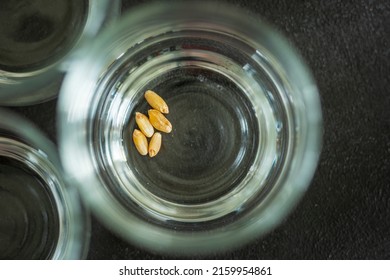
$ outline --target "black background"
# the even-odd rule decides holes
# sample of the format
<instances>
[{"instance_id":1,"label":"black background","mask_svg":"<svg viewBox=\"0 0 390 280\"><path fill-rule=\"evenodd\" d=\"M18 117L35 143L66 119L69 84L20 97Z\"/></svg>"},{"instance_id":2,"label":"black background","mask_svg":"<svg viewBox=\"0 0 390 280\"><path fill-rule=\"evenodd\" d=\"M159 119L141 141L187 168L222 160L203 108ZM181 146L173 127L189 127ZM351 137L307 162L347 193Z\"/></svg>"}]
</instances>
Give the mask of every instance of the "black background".
<instances>
[{"instance_id":1,"label":"black background","mask_svg":"<svg viewBox=\"0 0 390 280\"><path fill-rule=\"evenodd\" d=\"M251 1L227 1L238 7L248 9L266 20L279 30L295 45L311 69L318 85L323 109L324 129L323 150L317 171L308 191L294 212L277 228L269 234L242 248L222 254L190 257L208 259L390 259L390 30L390 2L386 0L370 0L344 1L340 0L312 1L271 0ZM89 259L171 259L176 257L145 252L123 241L93 219ZM56 99L43 104L13 109L32 120L54 141L56 141ZM123 9L129 9L145 1L123 1Z\"/></svg>"}]
</instances>

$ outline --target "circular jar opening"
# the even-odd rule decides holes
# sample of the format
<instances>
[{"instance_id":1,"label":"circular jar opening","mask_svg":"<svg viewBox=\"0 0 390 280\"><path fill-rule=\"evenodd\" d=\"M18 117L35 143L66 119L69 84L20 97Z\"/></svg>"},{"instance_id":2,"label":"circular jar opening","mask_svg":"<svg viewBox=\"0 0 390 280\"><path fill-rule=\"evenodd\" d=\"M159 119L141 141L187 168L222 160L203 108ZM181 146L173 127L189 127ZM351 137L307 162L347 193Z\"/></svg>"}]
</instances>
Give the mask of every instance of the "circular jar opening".
<instances>
[{"instance_id":1,"label":"circular jar opening","mask_svg":"<svg viewBox=\"0 0 390 280\"><path fill-rule=\"evenodd\" d=\"M45 183L40 180L38 175L25 167L21 162L10 158L1 156L0 159L0 202L1 206L0 211L0 231L1 235L0 242L0 259L47 259L53 256L59 237L59 216L55 200L50 190Z\"/></svg>"},{"instance_id":2,"label":"circular jar opening","mask_svg":"<svg viewBox=\"0 0 390 280\"><path fill-rule=\"evenodd\" d=\"M0 105L12 106L29 105L46 101L56 97L69 64L78 58L77 53L82 46L99 32L108 21L119 14L119 1L97 0L38 0L34 1L24 0L13 1L3 0L0 5Z\"/></svg>"},{"instance_id":3,"label":"circular jar opening","mask_svg":"<svg viewBox=\"0 0 390 280\"><path fill-rule=\"evenodd\" d=\"M28 73L46 67L66 54L79 38L85 25L88 14L89 7L89 1L85 0L81 1L77 0L66 1L58 0L17 1L2 1L0 12L0 39L2 43L0 50L0 69L4 71L16 73Z\"/></svg>"},{"instance_id":4,"label":"circular jar opening","mask_svg":"<svg viewBox=\"0 0 390 280\"><path fill-rule=\"evenodd\" d=\"M89 236L89 218L82 205L76 190L66 185L54 148L51 143L26 121L7 111L0 110L0 133L0 259L77 259L84 258L87 252Z\"/></svg>"},{"instance_id":5,"label":"circular jar opening","mask_svg":"<svg viewBox=\"0 0 390 280\"><path fill-rule=\"evenodd\" d=\"M187 253L222 250L243 244L267 232L280 222L296 203L307 187L315 168L320 147L321 114L317 91L309 73L297 55L280 36L265 24L241 15L236 10L199 7L196 3L177 4L172 7L157 4L139 9L128 15L96 40L83 61L77 64L66 80L60 97L60 136L61 156L69 174L73 174L85 198L97 215L108 225L128 240L152 250ZM139 155L131 139L135 127L135 112L146 113L150 107L143 97L146 90L156 91L169 105L168 117L173 128L171 133L162 135L162 146L159 154L152 158Z\"/></svg>"}]
</instances>

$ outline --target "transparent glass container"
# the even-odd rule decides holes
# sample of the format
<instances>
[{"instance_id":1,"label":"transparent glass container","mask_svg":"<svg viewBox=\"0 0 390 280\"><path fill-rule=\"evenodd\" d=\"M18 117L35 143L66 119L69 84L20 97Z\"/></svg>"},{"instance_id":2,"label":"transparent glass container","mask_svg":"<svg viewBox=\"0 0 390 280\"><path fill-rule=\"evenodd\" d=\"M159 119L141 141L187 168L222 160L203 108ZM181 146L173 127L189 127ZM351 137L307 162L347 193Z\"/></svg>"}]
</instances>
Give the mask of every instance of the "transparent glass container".
<instances>
[{"instance_id":1,"label":"transparent glass container","mask_svg":"<svg viewBox=\"0 0 390 280\"><path fill-rule=\"evenodd\" d=\"M12 106L39 103L55 98L58 93L65 72L70 61L78 58L77 50L98 33L108 21L118 16L120 9L120 1L98 0L40 0L32 1L24 0L14 1L4 0L0 4L0 105Z\"/></svg>"},{"instance_id":2,"label":"transparent glass container","mask_svg":"<svg viewBox=\"0 0 390 280\"><path fill-rule=\"evenodd\" d=\"M318 92L312 76L300 57L286 40L268 25L248 12L217 3L172 2L172 4L156 3L135 9L114 24L94 40L86 53L73 66L62 87L59 102L59 131L60 155L67 173L79 187L85 200L97 217L111 229L130 242L152 251L185 254L214 252L234 248L264 235L281 222L297 203L308 187L315 171L321 147L322 119ZM155 90L169 105L168 118L173 126L172 133L162 133L162 147L156 157L140 156L132 141L136 112L146 113L150 107L144 99L145 90Z\"/></svg>"},{"instance_id":3,"label":"transparent glass container","mask_svg":"<svg viewBox=\"0 0 390 280\"><path fill-rule=\"evenodd\" d=\"M0 259L14 259L18 260L39 259L81 259L86 257L89 246L90 232L90 221L89 214L83 205L77 190L65 180L56 149L52 143L46 138L28 121L9 111L1 109L0 114Z\"/></svg>"}]
</instances>

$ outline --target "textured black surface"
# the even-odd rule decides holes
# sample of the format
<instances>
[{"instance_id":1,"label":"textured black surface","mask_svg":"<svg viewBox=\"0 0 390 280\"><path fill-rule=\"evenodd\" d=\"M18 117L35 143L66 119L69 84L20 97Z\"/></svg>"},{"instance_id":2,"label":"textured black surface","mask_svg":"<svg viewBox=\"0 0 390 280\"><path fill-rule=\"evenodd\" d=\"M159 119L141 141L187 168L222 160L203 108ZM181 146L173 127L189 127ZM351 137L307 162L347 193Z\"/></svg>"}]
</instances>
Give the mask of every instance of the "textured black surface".
<instances>
[{"instance_id":1,"label":"textured black surface","mask_svg":"<svg viewBox=\"0 0 390 280\"><path fill-rule=\"evenodd\" d=\"M240 249L221 255L208 255L201 258L240 259L390 259L390 2L386 0L343 0L313 1L265 0L260 1L227 1L258 14L276 27L296 46L312 70L320 91L324 121L324 137L323 150L318 169L308 191L295 211L276 229L268 235ZM118 238L94 220L89 259L158 259L175 257L152 254L136 248ZM37 123L51 138L55 140L55 100L46 104L14 109ZM124 1L123 6L128 9L144 1Z\"/></svg>"}]
</instances>

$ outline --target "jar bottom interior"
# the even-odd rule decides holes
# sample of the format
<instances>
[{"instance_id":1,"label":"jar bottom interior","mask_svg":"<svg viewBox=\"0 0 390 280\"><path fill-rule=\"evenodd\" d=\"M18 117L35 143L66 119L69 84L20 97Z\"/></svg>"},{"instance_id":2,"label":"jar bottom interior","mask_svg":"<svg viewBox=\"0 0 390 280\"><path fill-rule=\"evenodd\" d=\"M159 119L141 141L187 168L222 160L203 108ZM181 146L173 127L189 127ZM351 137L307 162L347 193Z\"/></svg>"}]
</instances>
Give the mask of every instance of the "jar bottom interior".
<instances>
[{"instance_id":1,"label":"jar bottom interior","mask_svg":"<svg viewBox=\"0 0 390 280\"><path fill-rule=\"evenodd\" d=\"M46 66L63 56L75 43L78 39L84 27L88 13L88 1L84 0L83 1L75 0L70 1L54 0L18 1L19 2L5 0L0 5L0 40L2 43L0 50L0 69L8 72L21 73L32 71Z\"/></svg>"},{"instance_id":2,"label":"jar bottom interior","mask_svg":"<svg viewBox=\"0 0 390 280\"><path fill-rule=\"evenodd\" d=\"M139 98L129 115L128 126L124 129L123 138L128 159L128 166L149 192L161 198L176 203L194 204L203 203L217 199L238 186L247 173L253 163L258 147L258 129L251 103L235 84L222 75L206 69L191 67L184 67L169 72L148 83L146 87L142 90ZM150 107L145 100L142 93L148 89L153 89L164 98L171 109L166 116L172 124L173 128L172 133L162 133L163 144L159 154L153 158L140 156L134 147L131 137L133 130L137 127L134 118L135 112L141 112L146 114Z\"/></svg>"},{"instance_id":3,"label":"jar bottom interior","mask_svg":"<svg viewBox=\"0 0 390 280\"><path fill-rule=\"evenodd\" d=\"M52 195L48 188L39 178L39 176L27 168L23 163L11 158L0 156L0 255L0 259L50 259L56 248L59 236L59 225L58 212Z\"/></svg>"}]
</instances>

